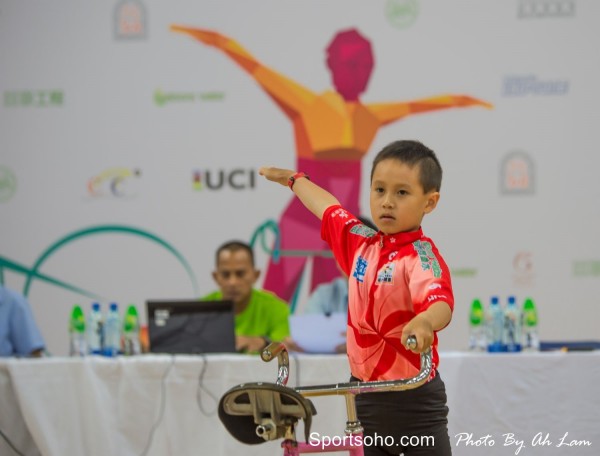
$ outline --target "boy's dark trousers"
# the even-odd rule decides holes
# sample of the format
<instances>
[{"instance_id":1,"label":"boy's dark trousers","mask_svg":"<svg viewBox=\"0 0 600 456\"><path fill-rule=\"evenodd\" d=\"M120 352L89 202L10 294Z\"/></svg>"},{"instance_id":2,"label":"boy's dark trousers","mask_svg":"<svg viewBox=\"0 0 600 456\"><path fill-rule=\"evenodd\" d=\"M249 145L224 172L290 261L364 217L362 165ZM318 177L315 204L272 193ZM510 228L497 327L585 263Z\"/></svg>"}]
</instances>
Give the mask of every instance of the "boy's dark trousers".
<instances>
[{"instance_id":1,"label":"boy's dark trousers","mask_svg":"<svg viewBox=\"0 0 600 456\"><path fill-rule=\"evenodd\" d=\"M356 396L357 413L364 430L363 442L365 456L403 455L410 456L451 456L451 448L447 426L448 407L445 386L437 371L434 379L416 389L393 392L367 393ZM351 381L360 380L351 376Z\"/></svg>"}]
</instances>

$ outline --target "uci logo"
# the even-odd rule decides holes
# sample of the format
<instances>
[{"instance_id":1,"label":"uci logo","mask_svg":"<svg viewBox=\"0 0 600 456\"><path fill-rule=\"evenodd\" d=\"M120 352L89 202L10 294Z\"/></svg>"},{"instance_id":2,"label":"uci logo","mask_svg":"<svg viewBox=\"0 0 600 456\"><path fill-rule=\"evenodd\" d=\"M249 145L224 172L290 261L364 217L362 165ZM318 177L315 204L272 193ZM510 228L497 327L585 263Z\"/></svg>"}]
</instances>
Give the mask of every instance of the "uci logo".
<instances>
[{"instance_id":1,"label":"uci logo","mask_svg":"<svg viewBox=\"0 0 600 456\"><path fill-rule=\"evenodd\" d=\"M519 5L518 16L520 18L535 18L558 17L570 17L575 16L576 5L575 0L521 0Z\"/></svg>"},{"instance_id":2,"label":"uci logo","mask_svg":"<svg viewBox=\"0 0 600 456\"><path fill-rule=\"evenodd\" d=\"M251 169L246 170L242 169L234 169L232 170L207 170L203 171L194 169L192 178L194 190L200 191L204 188L212 190L219 190L228 187L235 190L255 189L255 171Z\"/></svg>"}]
</instances>

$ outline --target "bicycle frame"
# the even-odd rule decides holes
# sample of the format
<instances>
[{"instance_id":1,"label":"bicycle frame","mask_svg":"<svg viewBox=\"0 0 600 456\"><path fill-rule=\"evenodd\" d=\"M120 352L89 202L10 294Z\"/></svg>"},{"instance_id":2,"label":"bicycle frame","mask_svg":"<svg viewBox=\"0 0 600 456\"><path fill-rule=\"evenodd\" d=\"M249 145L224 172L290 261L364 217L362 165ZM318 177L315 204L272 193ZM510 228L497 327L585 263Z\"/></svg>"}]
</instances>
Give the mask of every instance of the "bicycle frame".
<instances>
[{"instance_id":1,"label":"bicycle frame","mask_svg":"<svg viewBox=\"0 0 600 456\"><path fill-rule=\"evenodd\" d=\"M307 442L298 442L295 437L287 436L282 444L285 456L297 456L303 453L319 453L343 451L348 451L350 456L364 456L363 445L363 429L356 412L355 396L358 394L405 390L417 388L426 382L431 374L432 366L432 359L431 350L429 349L421 354L421 367L419 373L411 378L391 381L351 382L295 388L295 391L306 397L311 397L333 395L343 395L346 401L347 419L344 437L339 437L340 445L331 439L326 443L321 442L317 445ZM272 343L263 350L261 357L263 361L268 362L277 357L278 361L278 370L277 385L286 386L289 375L289 357L285 345L281 343ZM256 431L257 435L263 435L267 431L259 425ZM416 346L415 338L409 338L408 347Z\"/></svg>"}]
</instances>

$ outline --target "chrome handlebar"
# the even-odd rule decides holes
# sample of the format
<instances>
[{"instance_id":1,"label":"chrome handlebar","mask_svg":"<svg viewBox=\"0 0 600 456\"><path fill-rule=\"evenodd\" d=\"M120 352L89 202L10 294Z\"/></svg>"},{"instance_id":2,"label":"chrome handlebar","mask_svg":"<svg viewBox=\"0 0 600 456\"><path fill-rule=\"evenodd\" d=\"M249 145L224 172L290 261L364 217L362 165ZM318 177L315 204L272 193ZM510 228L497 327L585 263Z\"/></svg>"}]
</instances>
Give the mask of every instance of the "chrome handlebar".
<instances>
[{"instance_id":1,"label":"chrome handlebar","mask_svg":"<svg viewBox=\"0 0 600 456\"><path fill-rule=\"evenodd\" d=\"M427 381L431 373L432 367L432 356L430 348L423 352L420 357L421 367L419 372L416 376L406 379L402 379L386 381L357 382L351 382L323 385L300 387L294 389L305 397L315 396L334 395L353 395L365 393L406 390L415 388L420 386ZM286 386L289 375L289 358L287 350L284 344L280 342L273 342L266 347L261 354L262 360L266 362L273 360L276 356L278 360L278 376L276 384ZM412 335L407 342L407 348L412 349L416 346L416 340Z\"/></svg>"}]
</instances>

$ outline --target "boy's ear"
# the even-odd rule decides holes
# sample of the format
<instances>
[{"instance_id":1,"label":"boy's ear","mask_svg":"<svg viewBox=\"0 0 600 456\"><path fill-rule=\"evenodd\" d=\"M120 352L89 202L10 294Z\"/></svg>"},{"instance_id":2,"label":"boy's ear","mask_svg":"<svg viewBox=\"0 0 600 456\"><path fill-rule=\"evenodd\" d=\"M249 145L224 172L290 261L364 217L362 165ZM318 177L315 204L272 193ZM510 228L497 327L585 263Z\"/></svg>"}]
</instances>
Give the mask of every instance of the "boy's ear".
<instances>
[{"instance_id":1,"label":"boy's ear","mask_svg":"<svg viewBox=\"0 0 600 456\"><path fill-rule=\"evenodd\" d=\"M437 205L440 198L440 192L436 191L431 191L427 196L427 202L425 208L424 213L427 214L433 211Z\"/></svg>"}]
</instances>

